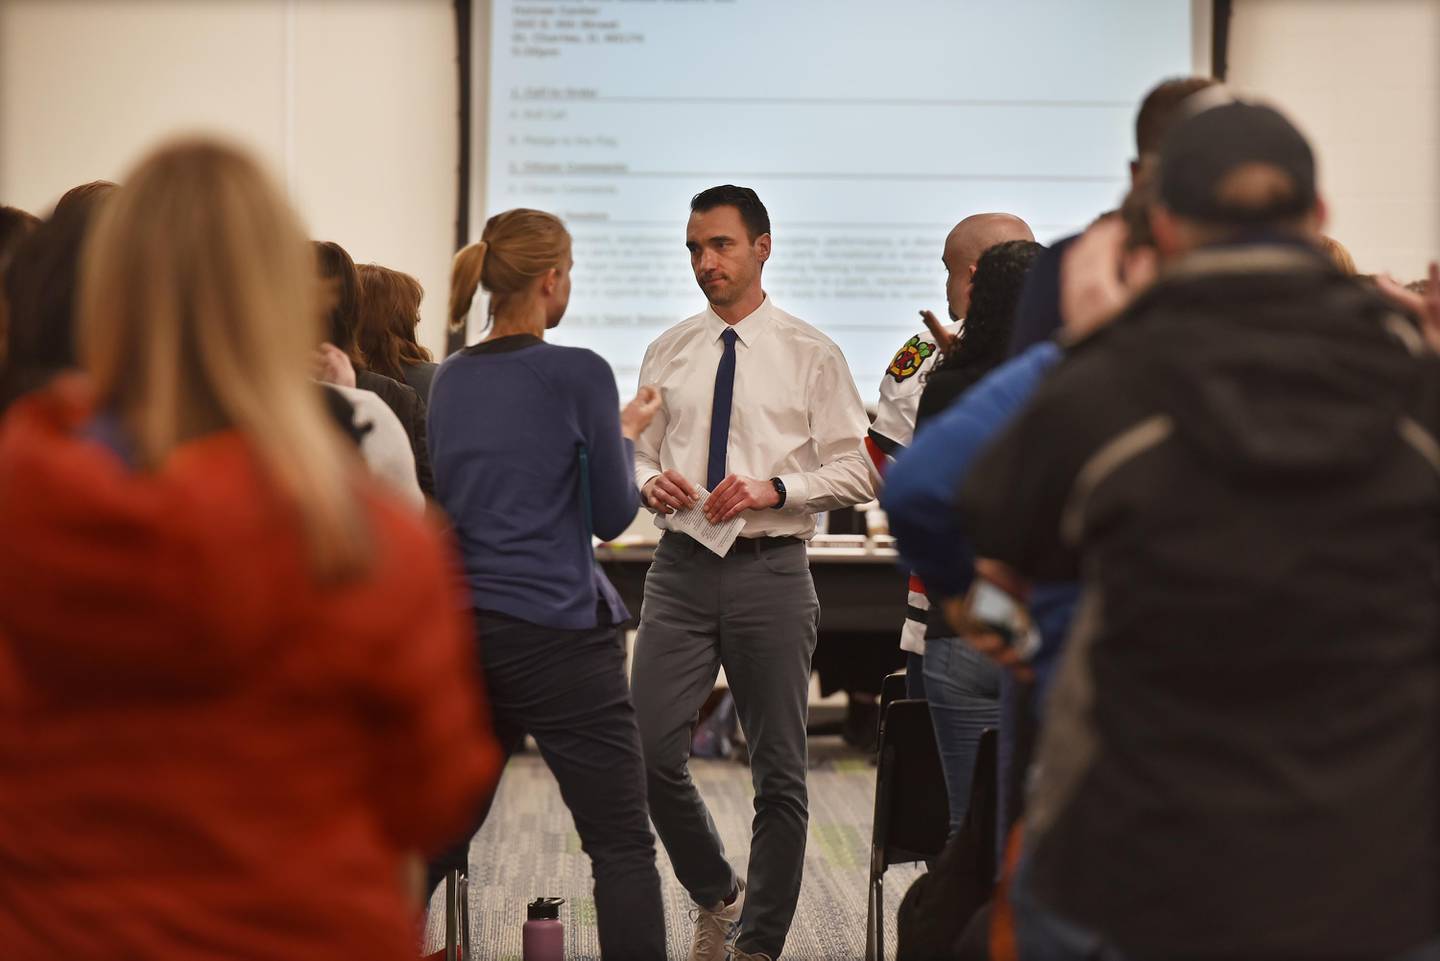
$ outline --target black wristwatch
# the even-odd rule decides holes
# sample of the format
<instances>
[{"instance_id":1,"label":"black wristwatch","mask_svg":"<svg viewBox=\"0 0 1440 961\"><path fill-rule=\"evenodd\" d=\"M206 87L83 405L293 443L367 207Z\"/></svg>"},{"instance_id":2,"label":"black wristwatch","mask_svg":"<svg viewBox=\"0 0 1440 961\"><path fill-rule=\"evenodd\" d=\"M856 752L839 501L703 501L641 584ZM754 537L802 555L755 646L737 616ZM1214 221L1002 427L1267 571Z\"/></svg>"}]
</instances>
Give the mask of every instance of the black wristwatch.
<instances>
[{"instance_id":1,"label":"black wristwatch","mask_svg":"<svg viewBox=\"0 0 1440 961\"><path fill-rule=\"evenodd\" d=\"M785 486L780 477L776 476L769 479L779 498L778 502L772 509L778 510L783 508L787 499L787 491Z\"/></svg>"}]
</instances>

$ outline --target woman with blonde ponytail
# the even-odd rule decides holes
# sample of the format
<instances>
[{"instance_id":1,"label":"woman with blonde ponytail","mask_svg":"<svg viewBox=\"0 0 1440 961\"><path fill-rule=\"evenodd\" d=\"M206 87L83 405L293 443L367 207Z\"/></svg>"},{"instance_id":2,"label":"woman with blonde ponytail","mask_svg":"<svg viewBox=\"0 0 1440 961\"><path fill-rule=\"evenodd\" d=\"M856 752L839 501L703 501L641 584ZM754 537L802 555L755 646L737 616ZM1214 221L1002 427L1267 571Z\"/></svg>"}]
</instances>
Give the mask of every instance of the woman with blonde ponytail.
<instances>
[{"instance_id":1,"label":"woman with blonde ponytail","mask_svg":"<svg viewBox=\"0 0 1440 961\"><path fill-rule=\"evenodd\" d=\"M488 247L487 241L482 240L465 247L455 255L452 266L451 296L449 306L449 327L452 332L465 332L473 302L480 289L482 271Z\"/></svg>"},{"instance_id":2,"label":"woman with blonde ponytail","mask_svg":"<svg viewBox=\"0 0 1440 961\"><path fill-rule=\"evenodd\" d=\"M320 328L311 252L289 207L253 161L228 145L192 139L152 153L108 200L87 239L80 280L78 330L83 375L67 375L16 404L0 431L0 710L8 718L0 735L0 852L0 942L6 959L115 956L140 959L245 958L397 961L413 954L413 918L397 880L404 852L448 839L493 785L499 755L467 672L470 655L450 584L452 567L435 532L372 484L326 414L307 371Z\"/></svg>"},{"instance_id":3,"label":"woman with blonde ponytail","mask_svg":"<svg viewBox=\"0 0 1440 961\"><path fill-rule=\"evenodd\" d=\"M437 372L431 395L429 431L437 497L453 522L462 548L486 683L501 743L512 747L527 733L533 736L558 782L592 866L600 954L608 961L663 961L666 955L664 916L647 809L644 764L617 628L630 616L593 558L593 538L614 539L633 521L641 503L633 480L634 441L659 408L659 394L648 387L622 411L610 365L590 350L547 344L543 335L560 322L569 303L571 238L557 217L537 210L517 209L490 218L480 241L458 252L453 265L450 310L451 326L462 330L479 291L488 295L485 340L447 359ZM447 870L466 866L469 834L430 867L432 887Z\"/></svg>"}]
</instances>

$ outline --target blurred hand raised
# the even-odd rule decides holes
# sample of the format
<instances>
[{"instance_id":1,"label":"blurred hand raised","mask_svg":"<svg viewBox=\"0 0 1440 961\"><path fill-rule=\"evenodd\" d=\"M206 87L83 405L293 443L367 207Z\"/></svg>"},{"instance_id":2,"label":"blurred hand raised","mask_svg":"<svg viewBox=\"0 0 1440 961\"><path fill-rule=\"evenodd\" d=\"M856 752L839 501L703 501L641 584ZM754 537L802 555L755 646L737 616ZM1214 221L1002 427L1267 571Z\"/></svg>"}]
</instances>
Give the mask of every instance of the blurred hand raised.
<instances>
[{"instance_id":1,"label":"blurred hand raised","mask_svg":"<svg viewBox=\"0 0 1440 961\"><path fill-rule=\"evenodd\" d=\"M336 346L327 342L320 345L313 354L312 363L312 374L316 380L340 386L353 388L357 385L354 367L348 356Z\"/></svg>"},{"instance_id":2,"label":"blurred hand raised","mask_svg":"<svg viewBox=\"0 0 1440 961\"><path fill-rule=\"evenodd\" d=\"M939 353L946 355L950 353L958 336L950 333L934 313L928 310L921 310L920 315L927 328L935 339Z\"/></svg>"},{"instance_id":3,"label":"blurred hand raised","mask_svg":"<svg viewBox=\"0 0 1440 961\"><path fill-rule=\"evenodd\" d=\"M1382 275L1376 278L1379 289L1395 305L1417 316L1421 321L1421 331L1431 351L1440 352L1440 263L1432 262L1429 266L1427 291L1421 294L1408 290L1392 278Z\"/></svg>"},{"instance_id":4,"label":"blurred hand raised","mask_svg":"<svg viewBox=\"0 0 1440 961\"><path fill-rule=\"evenodd\" d=\"M640 435L651 422L661 405L661 392L653 385L645 385L640 388L635 397L626 404L621 413L621 426L622 434L633 441Z\"/></svg>"},{"instance_id":5,"label":"blurred hand raised","mask_svg":"<svg viewBox=\"0 0 1440 961\"><path fill-rule=\"evenodd\" d=\"M1155 256L1147 248L1126 254L1127 227L1117 215L1099 220L1066 250L1062 258L1060 303L1065 343L1074 343L1085 338L1114 319L1144 287L1153 282L1156 272Z\"/></svg>"}]
</instances>

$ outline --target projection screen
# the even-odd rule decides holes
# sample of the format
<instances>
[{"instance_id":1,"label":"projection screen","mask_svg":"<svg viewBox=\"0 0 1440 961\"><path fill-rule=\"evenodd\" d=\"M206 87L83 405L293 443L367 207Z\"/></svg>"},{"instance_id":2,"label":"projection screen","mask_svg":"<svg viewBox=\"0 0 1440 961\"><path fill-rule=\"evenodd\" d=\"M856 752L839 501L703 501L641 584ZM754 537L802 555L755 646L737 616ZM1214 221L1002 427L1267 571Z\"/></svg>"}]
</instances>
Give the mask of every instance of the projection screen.
<instances>
[{"instance_id":1,"label":"projection screen","mask_svg":"<svg viewBox=\"0 0 1440 961\"><path fill-rule=\"evenodd\" d=\"M634 390L644 349L663 329L704 308L683 243L690 196L709 186L732 182L755 188L771 213L774 252L764 271L764 286L777 305L820 328L843 348L863 397L871 403L888 360L907 337L921 329L920 308L945 316L942 240L957 220L977 211L1010 211L1025 218L1043 243L1074 231L1119 202L1128 182L1135 110L1142 94L1160 78L1209 70L1209 0L755 0L477 0L473 16L473 95L470 235L476 240L488 215L521 205L560 214L575 239L571 308L550 339L591 348L610 361L623 396ZM476 309L467 341L483 337L484 310Z\"/></svg>"}]
</instances>

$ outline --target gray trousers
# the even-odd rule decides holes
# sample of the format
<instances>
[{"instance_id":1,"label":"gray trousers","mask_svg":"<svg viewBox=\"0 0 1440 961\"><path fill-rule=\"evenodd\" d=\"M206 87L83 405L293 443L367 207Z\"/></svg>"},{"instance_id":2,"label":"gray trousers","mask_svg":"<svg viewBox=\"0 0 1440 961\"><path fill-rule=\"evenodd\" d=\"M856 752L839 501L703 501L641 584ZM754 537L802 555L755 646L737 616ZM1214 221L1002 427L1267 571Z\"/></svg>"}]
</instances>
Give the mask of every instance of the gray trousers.
<instances>
[{"instance_id":1,"label":"gray trousers","mask_svg":"<svg viewBox=\"0 0 1440 961\"><path fill-rule=\"evenodd\" d=\"M665 534L648 572L633 665L632 690L645 758L650 816L682 884L696 903L709 908L729 896L737 883L712 819L688 772L691 728L723 665L749 749L755 809L746 896L737 944L743 950L779 958L799 897L808 824L806 719L811 659L817 635L819 607L803 543L768 545L742 540L722 559L684 535Z\"/></svg>"}]
</instances>

